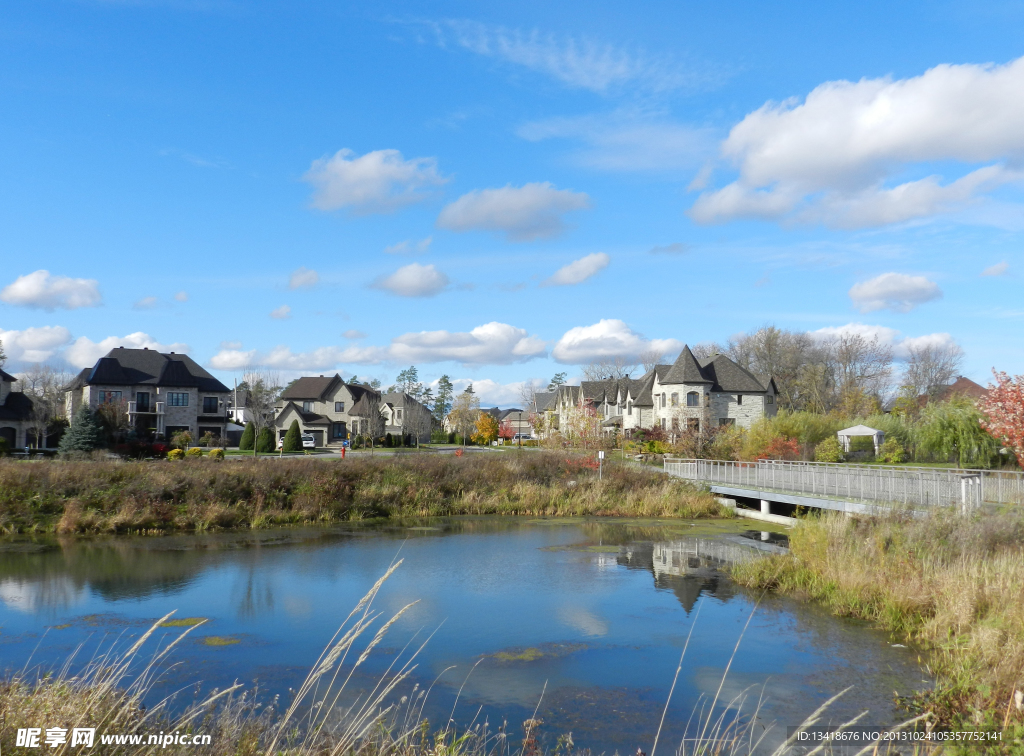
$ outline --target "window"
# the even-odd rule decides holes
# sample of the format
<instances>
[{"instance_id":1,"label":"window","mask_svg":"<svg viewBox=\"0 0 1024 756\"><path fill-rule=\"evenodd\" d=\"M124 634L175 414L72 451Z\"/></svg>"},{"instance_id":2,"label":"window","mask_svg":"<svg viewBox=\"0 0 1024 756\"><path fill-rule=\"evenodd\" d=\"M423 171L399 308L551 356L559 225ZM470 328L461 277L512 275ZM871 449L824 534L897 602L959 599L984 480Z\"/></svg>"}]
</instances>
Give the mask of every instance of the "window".
<instances>
[{"instance_id":1,"label":"window","mask_svg":"<svg viewBox=\"0 0 1024 756\"><path fill-rule=\"evenodd\" d=\"M627 402L627 415L632 416L632 412L633 408L632 402Z\"/></svg>"},{"instance_id":2,"label":"window","mask_svg":"<svg viewBox=\"0 0 1024 756\"><path fill-rule=\"evenodd\" d=\"M661 407L664 408L666 405L666 394L662 392L660 399L661 403Z\"/></svg>"},{"instance_id":3,"label":"window","mask_svg":"<svg viewBox=\"0 0 1024 756\"><path fill-rule=\"evenodd\" d=\"M735 418L719 418L719 426L721 427L735 425Z\"/></svg>"},{"instance_id":4,"label":"window","mask_svg":"<svg viewBox=\"0 0 1024 756\"><path fill-rule=\"evenodd\" d=\"M168 405L174 407L185 407L189 406L189 394L186 392L168 392Z\"/></svg>"},{"instance_id":5,"label":"window","mask_svg":"<svg viewBox=\"0 0 1024 756\"><path fill-rule=\"evenodd\" d=\"M741 394L737 394L736 401L737 405L742 405L743 401L743 395Z\"/></svg>"},{"instance_id":6,"label":"window","mask_svg":"<svg viewBox=\"0 0 1024 756\"><path fill-rule=\"evenodd\" d=\"M136 412L150 412L150 396L149 392L138 392L136 395Z\"/></svg>"},{"instance_id":7,"label":"window","mask_svg":"<svg viewBox=\"0 0 1024 756\"><path fill-rule=\"evenodd\" d=\"M679 402L679 397L678 393L673 393L671 396L671 406L676 407L674 406L678 406Z\"/></svg>"},{"instance_id":8,"label":"window","mask_svg":"<svg viewBox=\"0 0 1024 756\"><path fill-rule=\"evenodd\" d=\"M312 401L303 401L303 411L309 413L313 412L314 402Z\"/></svg>"},{"instance_id":9,"label":"window","mask_svg":"<svg viewBox=\"0 0 1024 756\"><path fill-rule=\"evenodd\" d=\"M332 437L336 439L346 439L346 424L342 422L336 422L332 424Z\"/></svg>"},{"instance_id":10,"label":"window","mask_svg":"<svg viewBox=\"0 0 1024 756\"><path fill-rule=\"evenodd\" d=\"M203 414L217 414L218 410L218 397L203 397Z\"/></svg>"},{"instance_id":11,"label":"window","mask_svg":"<svg viewBox=\"0 0 1024 756\"><path fill-rule=\"evenodd\" d=\"M666 418L661 418L661 427L664 431L667 427L667 423Z\"/></svg>"},{"instance_id":12,"label":"window","mask_svg":"<svg viewBox=\"0 0 1024 756\"><path fill-rule=\"evenodd\" d=\"M335 413L343 413L345 410L345 402L335 402Z\"/></svg>"},{"instance_id":13,"label":"window","mask_svg":"<svg viewBox=\"0 0 1024 756\"><path fill-rule=\"evenodd\" d=\"M698 392L688 392L686 396L686 405L689 407L698 407L700 403L699 402L699 396Z\"/></svg>"},{"instance_id":14,"label":"window","mask_svg":"<svg viewBox=\"0 0 1024 756\"><path fill-rule=\"evenodd\" d=\"M768 395L767 398L767 404L771 405L775 403L775 397L772 395Z\"/></svg>"},{"instance_id":15,"label":"window","mask_svg":"<svg viewBox=\"0 0 1024 756\"><path fill-rule=\"evenodd\" d=\"M396 424L401 424L402 422L402 410L397 408L395 418L396 416Z\"/></svg>"},{"instance_id":16,"label":"window","mask_svg":"<svg viewBox=\"0 0 1024 756\"><path fill-rule=\"evenodd\" d=\"M99 404L113 403L117 403L121 401L122 395L122 391L107 391L101 390L99 393Z\"/></svg>"}]
</instances>

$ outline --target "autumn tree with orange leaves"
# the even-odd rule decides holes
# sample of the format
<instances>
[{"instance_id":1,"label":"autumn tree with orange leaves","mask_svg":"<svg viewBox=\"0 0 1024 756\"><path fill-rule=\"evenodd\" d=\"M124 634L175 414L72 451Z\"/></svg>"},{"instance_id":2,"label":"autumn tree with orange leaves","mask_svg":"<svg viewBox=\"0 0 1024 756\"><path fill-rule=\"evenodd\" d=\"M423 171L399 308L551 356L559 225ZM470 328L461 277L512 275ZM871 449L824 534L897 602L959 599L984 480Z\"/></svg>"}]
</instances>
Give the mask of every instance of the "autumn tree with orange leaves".
<instances>
[{"instance_id":1,"label":"autumn tree with orange leaves","mask_svg":"<svg viewBox=\"0 0 1024 756\"><path fill-rule=\"evenodd\" d=\"M984 428L1014 454L1020 467L1024 467L1024 374L1010 377L1007 373L993 370L993 374L996 380L996 386L989 385L989 394L980 401L979 406L985 417L981 422Z\"/></svg>"}]
</instances>

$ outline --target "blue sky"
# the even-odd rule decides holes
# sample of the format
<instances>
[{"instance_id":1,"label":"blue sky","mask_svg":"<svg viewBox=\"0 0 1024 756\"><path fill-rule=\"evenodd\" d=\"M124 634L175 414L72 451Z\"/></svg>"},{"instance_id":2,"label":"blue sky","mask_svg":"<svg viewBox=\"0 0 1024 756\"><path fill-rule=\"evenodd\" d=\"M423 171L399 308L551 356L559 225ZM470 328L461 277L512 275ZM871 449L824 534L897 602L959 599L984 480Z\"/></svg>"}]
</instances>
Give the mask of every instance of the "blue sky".
<instances>
[{"instance_id":1,"label":"blue sky","mask_svg":"<svg viewBox=\"0 0 1024 756\"><path fill-rule=\"evenodd\" d=\"M853 327L904 348L923 339L958 342L966 351L965 374L986 383L991 367L1024 373L1022 268L1024 140L1024 3L706 4L397 3L65 2L7 2L0 15L0 331L12 370L39 359L81 367L118 344L184 350L229 382L244 364L267 363L286 376L340 372L389 381L411 363L430 381L445 373L483 388L483 401L515 402L519 381L542 379L600 356L727 339L767 323L804 331Z\"/></svg>"}]
</instances>

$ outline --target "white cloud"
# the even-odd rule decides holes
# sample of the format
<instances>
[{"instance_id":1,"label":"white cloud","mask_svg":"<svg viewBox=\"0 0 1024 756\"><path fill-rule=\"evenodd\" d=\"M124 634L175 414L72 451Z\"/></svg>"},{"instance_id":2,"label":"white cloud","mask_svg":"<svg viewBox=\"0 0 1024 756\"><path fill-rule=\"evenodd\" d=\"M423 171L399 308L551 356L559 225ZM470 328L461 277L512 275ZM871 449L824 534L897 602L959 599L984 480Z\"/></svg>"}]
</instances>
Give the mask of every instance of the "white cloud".
<instances>
[{"instance_id":1,"label":"white cloud","mask_svg":"<svg viewBox=\"0 0 1024 756\"><path fill-rule=\"evenodd\" d=\"M314 287L319 281L319 277L318 272L304 267L300 267L292 272L289 278L289 289L293 290Z\"/></svg>"},{"instance_id":2,"label":"white cloud","mask_svg":"<svg viewBox=\"0 0 1024 756\"><path fill-rule=\"evenodd\" d=\"M902 337L899 330L884 326L859 323L850 323L842 326L822 328L809 333L813 337L851 336L860 336L869 341L875 339L881 344L893 347L893 355L898 360L906 359L910 349L925 346L941 347L956 344L955 339L948 333L935 333L914 337Z\"/></svg>"},{"instance_id":3,"label":"white cloud","mask_svg":"<svg viewBox=\"0 0 1024 756\"><path fill-rule=\"evenodd\" d=\"M384 213L427 198L431 187L439 186L449 180L439 175L435 158L413 158L406 161L398 150L390 149L374 151L358 157L350 149L342 149L333 156L314 161L303 178L314 187L312 203L318 209L327 211L345 208L356 214Z\"/></svg>"},{"instance_id":4,"label":"white cloud","mask_svg":"<svg viewBox=\"0 0 1024 756\"><path fill-rule=\"evenodd\" d=\"M343 332L342 336L347 339L361 339L366 337L366 334L358 330L354 329L350 329Z\"/></svg>"},{"instance_id":5,"label":"white cloud","mask_svg":"<svg viewBox=\"0 0 1024 756\"><path fill-rule=\"evenodd\" d=\"M97 306L102 302L97 280L89 279L75 279L63 276L53 276L46 270L39 270L20 277L0 291L0 300L12 304L52 311L56 309L74 309Z\"/></svg>"},{"instance_id":6,"label":"white cloud","mask_svg":"<svg viewBox=\"0 0 1024 756\"><path fill-rule=\"evenodd\" d=\"M179 302L186 302L189 298L189 294L183 290L178 292L174 295L174 299Z\"/></svg>"},{"instance_id":7,"label":"white cloud","mask_svg":"<svg viewBox=\"0 0 1024 756\"><path fill-rule=\"evenodd\" d=\"M443 208L437 220L438 227L454 231L485 230L504 233L511 241L523 241L556 236L564 230L563 214L589 208L591 204L588 194L557 189L548 182L527 184L521 187L506 186L502 188L471 191Z\"/></svg>"},{"instance_id":8,"label":"white cloud","mask_svg":"<svg viewBox=\"0 0 1024 756\"><path fill-rule=\"evenodd\" d=\"M222 349L210 359L210 364L214 369L223 370L240 370L255 364L253 361L257 353L256 350L243 351L238 343L236 342L226 348L222 343Z\"/></svg>"},{"instance_id":9,"label":"white cloud","mask_svg":"<svg viewBox=\"0 0 1024 756\"><path fill-rule=\"evenodd\" d=\"M546 354L546 343L523 329L496 321L476 327L469 332L428 331L405 334L394 339L388 350L391 359L399 363L407 363L451 361L467 364L508 364L525 361Z\"/></svg>"},{"instance_id":10,"label":"white cloud","mask_svg":"<svg viewBox=\"0 0 1024 756\"><path fill-rule=\"evenodd\" d=\"M552 350L551 356L557 361L566 364L585 364L597 359L621 357L628 359L638 359L639 355L649 349L668 354L675 353L681 350L683 343L675 339L657 339L649 340L633 331L623 321L615 319L604 319L593 325L572 328L561 337Z\"/></svg>"},{"instance_id":11,"label":"white cloud","mask_svg":"<svg viewBox=\"0 0 1024 756\"><path fill-rule=\"evenodd\" d=\"M507 407L518 407L524 410L524 422L527 417L525 410L527 410L522 401L522 391L527 382L523 381L504 384L491 379L455 378L452 382L456 394L462 393L469 384L473 385L474 393L480 400L481 406L485 408L494 406ZM542 384L539 378L529 382L535 385L547 385L546 379ZM429 384L436 392L438 380L436 380Z\"/></svg>"},{"instance_id":12,"label":"white cloud","mask_svg":"<svg viewBox=\"0 0 1024 756\"><path fill-rule=\"evenodd\" d=\"M21 331L11 330L5 331L0 329L0 339L8 358L12 362L35 363L44 362L58 354L60 350L70 342L72 337L69 329L59 326L44 326L42 327L31 327Z\"/></svg>"},{"instance_id":13,"label":"white cloud","mask_svg":"<svg viewBox=\"0 0 1024 756\"><path fill-rule=\"evenodd\" d=\"M238 370L257 365L281 370L294 371L334 370L339 365L343 363L374 364L381 362L386 358L385 350L375 347L364 348L352 347L344 349L332 346L316 348L305 352L293 352L289 346L280 345L266 352L256 350L230 349L223 349L211 358L209 366L219 370Z\"/></svg>"},{"instance_id":14,"label":"white cloud","mask_svg":"<svg viewBox=\"0 0 1024 756\"><path fill-rule=\"evenodd\" d=\"M220 349L225 350L237 350L242 348L242 342L238 341L222 341L220 344Z\"/></svg>"},{"instance_id":15,"label":"white cloud","mask_svg":"<svg viewBox=\"0 0 1024 756\"><path fill-rule=\"evenodd\" d=\"M393 245L385 247L383 251L388 254L402 254L425 253L429 248L432 242L432 237L427 237L419 241L409 240L404 240Z\"/></svg>"},{"instance_id":16,"label":"white cloud","mask_svg":"<svg viewBox=\"0 0 1024 756\"><path fill-rule=\"evenodd\" d=\"M608 266L611 258L605 253L593 253L560 268L548 279L544 281L542 285L553 286L575 285L584 282Z\"/></svg>"},{"instance_id":17,"label":"white cloud","mask_svg":"<svg viewBox=\"0 0 1024 756\"><path fill-rule=\"evenodd\" d=\"M548 76L568 86L602 93L631 86L657 91L673 89L694 81L696 77L685 73L671 58L650 56L638 51L632 51L601 43L586 36L561 38L534 30L527 32L491 26L469 20L449 20L431 25L441 46L457 46L477 54L506 61Z\"/></svg>"},{"instance_id":18,"label":"white cloud","mask_svg":"<svg viewBox=\"0 0 1024 756\"><path fill-rule=\"evenodd\" d=\"M170 352L187 353L190 349L187 344L180 343L164 344L157 341L144 332L136 332L122 337L112 336L95 343L87 337L80 337L64 350L64 357L67 362L76 367L81 368L93 366L98 359L104 356L112 349L119 347L140 349L145 348L153 349L162 352Z\"/></svg>"},{"instance_id":19,"label":"white cloud","mask_svg":"<svg viewBox=\"0 0 1024 756\"><path fill-rule=\"evenodd\" d=\"M412 263L399 269L390 275L379 278L372 284L372 288L384 290L396 295L408 297L427 297L436 295L449 285L449 279L444 273L436 269L434 265L421 265L417 263Z\"/></svg>"},{"instance_id":20,"label":"white cloud","mask_svg":"<svg viewBox=\"0 0 1024 756\"><path fill-rule=\"evenodd\" d=\"M139 310L152 309L158 306L159 300L154 296L147 296L134 303L133 309Z\"/></svg>"},{"instance_id":21,"label":"white cloud","mask_svg":"<svg viewBox=\"0 0 1024 756\"><path fill-rule=\"evenodd\" d=\"M666 245L652 247L649 251L649 254L661 254L678 255L685 254L691 251L692 247L687 244L677 242Z\"/></svg>"},{"instance_id":22,"label":"white cloud","mask_svg":"<svg viewBox=\"0 0 1024 756\"><path fill-rule=\"evenodd\" d=\"M1006 260L986 268L982 271L981 275L988 277L996 277L1001 276L1007 273L1009 266Z\"/></svg>"},{"instance_id":23,"label":"white cloud","mask_svg":"<svg viewBox=\"0 0 1024 756\"><path fill-rule=\"evenodd\" d=\"M912 79L893 80L889 78L828 82L817 87L801 102L795 98L779 103L770 102L744 118L722 144L722 156L739 166L739 179L723 188L700 195L690 212L695 221L710 223L745 217L815 222L844 227L879 226L956 210L999 185L1024 180L1024 172L1004 164L1018 164L1024 153L1024 100L1018 95L1024 87L1024 61L1024 57L1004 65L939 65ZM937 162L952 162L970 168L963 176L947 183L935 175L909 180L903 178L909 170L925 171Z\"/></svg>"},{"instance_id":24,"label":"white cloud","mask_svg":"<svg viewBox=\"0 0 1024 756\"><path fill-rule=\"evenodd\" d=\"M885 309L889 309L898 312L908 312L923 303L941 298L943 293L936 283L923 276L913 276L890 272L856 284L849 291L849 296L858 310L865 313Z\"/></svg>"},{"instance_id":25,"label":"white cloud","mask_svg":"<svg viewBox=\"0 0 1024 756\"><path fill-rule=\"evenodd\" d=\"M581 142L584 146L569 153L570 162L585 167L604 171L641 172L675 172L692 169L714 156L714 142L709 131L675 123L644 113L618 113L605 115L592 115L577 117L559 117L526 123L517 129L517 135L529 141L539 141L552 139L567 139Z\"/></svg>"},{"instance_id":26,"label":"white cloud","mask_svg":"<svg viewBox=\"0 0 1024 756\"><path fill-rule=\"evenodd\" d=\"M282 320L290 318L291 308L287 305L283 305L271 311L270 317L274 319Z\"/></svg>"}]
</instances>

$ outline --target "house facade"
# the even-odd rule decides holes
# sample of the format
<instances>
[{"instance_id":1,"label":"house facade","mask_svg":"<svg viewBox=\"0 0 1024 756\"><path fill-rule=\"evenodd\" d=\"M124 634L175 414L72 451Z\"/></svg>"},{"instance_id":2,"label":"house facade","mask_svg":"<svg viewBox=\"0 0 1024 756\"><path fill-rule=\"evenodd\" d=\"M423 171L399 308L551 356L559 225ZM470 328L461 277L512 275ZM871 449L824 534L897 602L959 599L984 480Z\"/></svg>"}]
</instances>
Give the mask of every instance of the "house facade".
<instances>
[{"instance_id":1,"label":"house facade","mask_svg":"<svg viewBox=\"0 0 1024 756\"><path fill-rule=\"evenodd\" d=\"M390 433L394 436L409 437L421 443L429 443L432 429L432 414L428 408L409 394L401 392L383 393L380 409L384 422L385 433Z\"/></svg>"},{"instance_id":2,"label":"house facade","mask_svg":"<svg viewBox=\"0 0 1024 756\"><path fill-rule=\"evenodd\" d=\"M230 390L185 354L163 353L148 349L128 349L118 347L78 374L65 391L65 409L69 419L84 406L95 412L103 404L122 405L127 415L128 427L142 438L170 439L176 432L187 431L197 440L207 433L224 439Z\"/></svg>"},{"instance_id":3,"label":"house facade","mask_svg":"<svg viewBox=\"0 0 1024 756\"><path fill-rule=\"evenodd\" d=\"M368 432L374 407L379 407L381 395L366 385L345 383L339 374L333 376L302 377L291 383L280 395L275 414L274 427L279 438L283 438L293 421L298 421L301 432L312 435L317 447L341 446L350 436Z\"/></svg>"},{"instance_id":4,"label":"house facade","mask_svg":"<svg viewBox=\"0 0 1024 756\"><path fill-rule=\"evenodd\" d=\"M657 426L674 436L689 430L704 430L710 427L736 424L747 429L762 416L774 416L777 412L777 390L772 377L757 377L724 355L718 353L699 361L685 345L673 365L657 365L639 379L626 378L583 382L578 386L560 386L553 400L546 400L549 427L565 435L578 432L580 414L596 415L603 433L621 432L628 436L636 431Z\"/></svg>"},{"instance_id":5,"label":"house facade","mask_svg":"<svg viewBox=\"0 0 1024 756\"><path fill-rule=\"evenodd\" d=\"M33 406L31 399L22 392L13 391L14 377L0 369L0 437L6 441L8 449L23 448L29 445L29 434L32 430L31 421Z\"/></svg>"}]
</instances>

